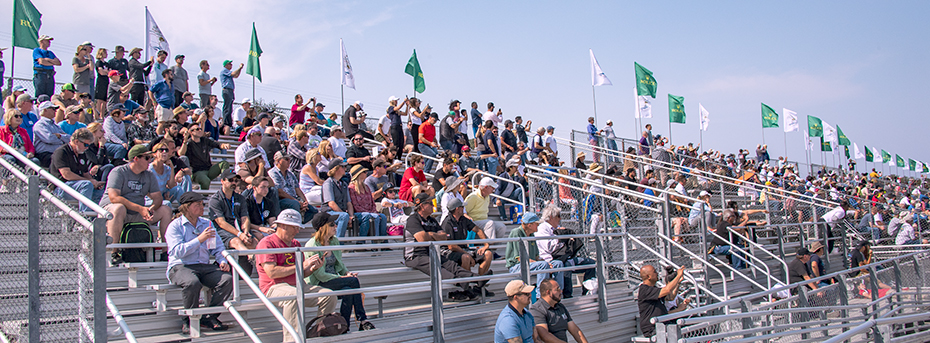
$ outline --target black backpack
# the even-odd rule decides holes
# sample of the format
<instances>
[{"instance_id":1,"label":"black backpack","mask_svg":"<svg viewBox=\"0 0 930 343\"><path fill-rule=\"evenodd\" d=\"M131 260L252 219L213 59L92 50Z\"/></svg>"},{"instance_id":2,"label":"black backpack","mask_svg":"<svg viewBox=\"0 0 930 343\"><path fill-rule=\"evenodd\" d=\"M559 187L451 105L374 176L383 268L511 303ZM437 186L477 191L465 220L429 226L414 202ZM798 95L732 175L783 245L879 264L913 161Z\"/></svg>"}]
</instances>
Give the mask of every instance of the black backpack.
<instances>
[{"instance_id":1,"label":"black backpack","mask_svg":"<svg viewBox=\"0 0 930 343\"><path fill-rule=\"evenodd\" d=\"M583 246L583 242L579 239L573 238L559 238L560 245L552 254L553 258L556 259L561 260L563 263L569 259L576 257L576 256ZM574 235L575 233L569 229L559 228L560 229L555 229L553 233L557 236L564 235Z\"/></svg>"},{"instance_id":2,"label":"black backpack","mask_svg":"<svg viewBox=\"0 0 930 343\"><path fill-rule=\"evenodd\" d=\"M120 236L119 243L153 243L153 238L151 230L148 224L143 222L134 222L132 223L125 223ZM147 260L145 250L141 248L120 249L120 256L123 262L146 262Z\"/></svg>"},{"instance_id":3,"label":"black backpack","mask_svg":"<svg viewBox=\"0 0 930 343\"><path fill-rule=\"evenodd\" d=\"M306 324L306 338L333 336L344 334L349 331L349 326L345 319L340 314L334 313L318 316Z\"/></svg>"}]
</instances>

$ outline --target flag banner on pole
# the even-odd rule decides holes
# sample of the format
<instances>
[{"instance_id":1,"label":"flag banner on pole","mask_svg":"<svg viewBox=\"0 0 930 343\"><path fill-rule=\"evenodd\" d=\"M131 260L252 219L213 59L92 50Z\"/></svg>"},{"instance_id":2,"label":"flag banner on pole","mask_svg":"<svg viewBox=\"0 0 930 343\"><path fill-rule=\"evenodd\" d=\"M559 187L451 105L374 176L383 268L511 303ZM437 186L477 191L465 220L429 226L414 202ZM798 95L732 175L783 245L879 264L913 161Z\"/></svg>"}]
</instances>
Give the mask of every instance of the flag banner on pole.
<instances>
[{"instance_id":1,"label":"flag banner on pole","mask_svg":"<svg viewBox=\"0 0 930 343\"><path fill-rule=\"evenodd\" d=\"M784 132L790 132L799 130L799 124L797 114L796 112L783 108L784 124Z\"/></svg>"},{"instance_id":2,"label":"flag banner on pole","mask_svg":"<svg viewBox=\"0 0 930 343\"><path fill-rule=\"evenodd\" d=\"M686 123L686 117L684 105L684 98L681 96L677 96L669 94L668 95L669 121L671 123L679 123L683 124Z\"/></svg>"},{"instance_id":3,"label":"flag banner on pole","mask_svg":"<svg viewBox=\"0 0 930 343\"><path fill-rule=\"evenodd\" d=\"M874 162L874 155L872 151L866 146L864 146L865 154L865 160L868 162Z\"/></svg>"},{"instance_id":4,"label":"flag banner on pole","mask_svg":"<svg viewBox=\"0 0 930 343\"><path fill-rule=\"evenodd\" d=\"M770 107L762 102L761 106L762 122L762 128L775 128L779 127L778 120L778 114Z\"/></svg>"},{"instance_id":5,"label":"flag banner on pole","mask_svg":"<svg viewBox=\"0 0 930 343\"><path fill-rule=\"evenodd\" d=\"M916 172L921 173L923 169L924 165L923 162L919 161L916 161L917 166L916 167Z\"/></svg>"},{"instance_id":6,"label":"flag banner on pole","mask_svg":"<svg viewBox=\"0 0 930 343\"><path fill-rule=\"evenodd\" d=\"M340 39L341 65L341 75L342 73L341 81L342 85L350 88L355 89L354 77L352 68L342 39Z\"/></svg>"},{"instance_id":7,"label":"flag banner on pole","mask_svg":"<svg viewBox=\"0 0 930 343\"><path fill-rule=\"evenodd\" d=\"M157 56L159 51L164 51L171 57L169 45L163 34L153 18L153 17L146 6L145 12L146 16L146 33L145 46L146 46L144 59L148 60L152 56Z\"/></svg>"},{"instance_id":8,"label":"flag banner on pole","mask_svg":"<svg viewBox=\"0 0 930 343\"><path fill-rule=\"evenodd\" d=\"M832 152L833 150L831 145L830 142L821 137L821 151L824 152Z\"/></svg>"},{"instance_id":9,"label":"flag banner on pole","mask_svg":"<svg viewBox=\"0 0 930 343\"><path fill-rule=\"evenodd\" d=\"M850 159L851 157L848 146L843 146L844 150L845 156L847 159Z\"/></svg>"},{"instance_id":10,"label":"flag banner on pole","mask_svg":"<svg viewBox=\"0 0 930 343\"><path fill-rule=\"evenodd\" d=\"M881 151L882 161L883 163L890 162L891 162L892 159L890 153L889 153L882 149Z\"/></svg>"},{"instance_id":11,"label":"flag banner on pole","mask_svg":"<svg viewBox=\"0 0 930 343\"><path fill-rule=\"evenodd\" d=\"M836 132L835 128L831 125L824 121L822 121L823 132L823 136L824 140L834 143L837 141Z\"/></svg>"},{"instance_id":12,"label":"flag banner on pole","mask_svg":"<svg viewBox=\"0 0 930 343\"><path fill-rule=\"evenodd\" d=\"M262 53L254 23L253 22L253 27L249 55L246 68L246 74L254 76L260 83L262 79L259 58L261 57Z\"/></svg>"},{"instance_id":13,"label":"flag banner on pole","mask_svg":"<svg viewBox=\"0 0 930 343\"><path fill-rule=\"evenodd\" d=\"M900 156L896 154L895 155L895 163L897 166L898 167L905 167L905 160Z\"/></svg>"},{"instance_id":14,"label":"flag banner on pole","mask_svg":"<svg viewBox=\"0 0 930 343\"><path fill-rule=\"evenodd\" d=\"M908 162L909 170L914 171L916 170L916 161L912 159L908 159Z\"/></svg>"},{"instance_id":15,"label":"flag banner on pole","mask_svg":"<svg viewBox=\"0 0 930 343\"><path fill-rule=\"evenodd\" d=\"M859 148L856 143L853 143L854 157L856 159L861 159L865 157L866 156L862 154ZM866 150L867 152L867 147Z\"/></svg>"},{"instance_id":16,"label":"flag banner on pole","mask_svg":"<svg viewBox=\"0 0 930 343\"><path fill-rule=\"evenodd\" d=\"M637 96L638 100L638 106L639 110L638 113L640 118L648 119L652 118L651 113L651 99L647 96Z\"/></svg>"},{"instance_id":17,"label":"flag banner on pole","mask_svg":"<svg viewBox=\"0 0 930 343\"><path fill-rule=\"evenodd\" d=\"M709 123L709 112L699 103L700 125L700 129L703 131L707 131L707 130Z\"/></svg>"},{"instance_id":18,"label":"flag banner on pole","mask_svg":"<svg viewBox=\"0 0 930 343\"><path fill-rule=\"evenodd\" d=\"M851 144L850 140L848 138L842 131L838 125L836 127L836 133L838 141L838 145L845 146L847 146Z\"/></svg>"},{"instance_id":19,"label":"flag banner on pole","mask_svg":"<svg viewBox=\"0 0 930 343\"><path fill-rule=\"evenodd\" d=\"M823 137L823 126L822 122L819 118L812 116L808 115L808 136L813 137Z\"/></svg>"},{"instance_id":20,"label":"flag banner on pole","mask_svg":"<svg viewBox=\"0 0 930 343\"><path fill-rule=\"evenodd\" d=\"M413 53L407 64L405 69L405 73L412 76L414 79L414 90L419 93L423 93L426 89L423 74L418 61L415 48Z\"/></svg>"},{"instance_id":21,"label":"flag banner on pole","mask_svg":"<svg viewBox=\"0 0 930 343\"><path fill-rule=\"evenodd\" d=\"M922 163L922 169L923 173L927 173L930 172L930 165L929 167L926 163Z\"/></svg>"},{"instance_id":22,"label":"flag banner on pole","mask_svg":"<svg viewBox=\"0 0 930 343\"><path fill-rule=\"evenodd\" d=\"M635 62L634 61L634 65L638 95L643 96L649 96L655 99L656 95L657 83L654 77L652 72L644 67Z\"/></svg>"},{"instance_id":23,"label":"flag banner on pole","mask_svg":"<svg viewBox=\"0 0 930 343\"><path fill-rule=\"evenodd\" d=\"M608 85L612 85L611 81L607 78L605 74L601 69L596 59L592 49L589 49L591 61L592 75L592 85L595 86Z\"/></svg>"},{"instance_id":24,"label":"flag banner on pole","mask_svg":"<svg viewBox=\"0 0 930 343\"><path fill-rule=\"evenodd\" d=\"M13 21L13 39L12 46L30 49L34 49L39 47L38 40L38 32L41 26L41 14L32 3L30 0L14 0Z\"/></svg>"}]
</instances>

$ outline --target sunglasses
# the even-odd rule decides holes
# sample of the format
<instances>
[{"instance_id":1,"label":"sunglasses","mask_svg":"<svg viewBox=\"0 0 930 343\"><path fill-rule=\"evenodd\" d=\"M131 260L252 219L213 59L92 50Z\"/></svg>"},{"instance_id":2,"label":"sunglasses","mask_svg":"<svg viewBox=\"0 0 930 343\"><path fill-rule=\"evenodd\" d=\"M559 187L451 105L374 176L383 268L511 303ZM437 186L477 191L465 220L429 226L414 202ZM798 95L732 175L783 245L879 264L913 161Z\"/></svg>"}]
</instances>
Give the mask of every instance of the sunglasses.
<instances>
[{"instance_id":1,"label":"sunglasses","mask_svg":"<svg viewBox=\"0 0 930 343\"><path fill-rule=\"evenodd\" d=\"M160 148L162 149L157 149L156 152L167 152L170 150L166 148Z\"/></svg>"},{"instance_id":2,"label":"sunglasses","mask_svg":"<svg viewBox=\"0 0 930 343\"><path fill-rule=\"evenodd\" d=\"M204 129L200 128L194 128L196 129L191 129L191 131L201 131Z\"/></svg>"},{"instance_id":3,"label":"sunglasses","mask_svg":"<svg viewBox=\"0 0 930 343\"><path fill-rule=\"evenodd\" d=\"M353 141L362 141L365 139L363 138L354 138Z\"/></svg>"},{"instance_id":4,"label":"sunglasses","mask_svg":"<svg viewBox=\"0 0 930 343\"><path fill-rule=\"evenodd\" d=\"M17 115L13 115L13 118L22 118L22 115L16 114Z\"/></svg>"},{"instance_id":5,"label":"sunglasses","mask_svg":"<svg viewBox=\"0 0 930 343\"><path fill-rule=\"evenodd\" d=\"M80 142L82 143L84 148L86 148L90 147L93 143Z\"/></svg>"}]
</instances>

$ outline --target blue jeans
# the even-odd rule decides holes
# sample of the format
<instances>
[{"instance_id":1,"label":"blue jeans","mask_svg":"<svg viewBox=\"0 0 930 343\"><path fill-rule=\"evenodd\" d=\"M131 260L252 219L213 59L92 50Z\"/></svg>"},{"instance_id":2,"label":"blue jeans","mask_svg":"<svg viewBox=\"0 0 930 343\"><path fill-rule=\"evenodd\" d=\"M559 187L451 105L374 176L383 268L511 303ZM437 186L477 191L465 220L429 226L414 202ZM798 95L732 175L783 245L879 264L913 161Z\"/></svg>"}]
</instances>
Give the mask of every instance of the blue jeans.
<instances>
[{"instance_id":1,"label":"blue jeans","mask_svg":"<svg viewBox=\"0 0 930 343\"><path fill-rule=\"evenodd\" d=\"M54 93L54 89L55 85L54 80L54 71L42 69L43 70L34 70L34 80L35 96L37 97L42 94L47 94L50 98Z\"/></svg>"},{"instance_id":2,"label":"blue jeans","mask_svg":"<svg viewBox=\"0 0 930 343\"><path fill-rule=\"evenodd\" d=\"M361 294L353 294L351 295L338 296L338 298L342 300L341 303L340 314L343 316L347 323L350 323L350 318L354 308L356 316L356 321L359 322L367 320L367 316L364 307ZM321 282L317 285L334 291L348 289L356 289L360 288L359 280L355 277L340 277L325 282Z\"/></svg>"},{"instance_id":3,"label":"blue jeans","mask_svg":"<svg viewBox=\"0 0 930 343\"><path fill-rule=\"evenodd\" d=\"M566 286L562 288L563 290L563 296L571 297L573 291L571 278L572 274L583 273L583 281L591 279L596 276L596 269L592 266L592 268L581 270L577 270L570 272L564 272L564 283ZM594 265L597 262L587 257L577 257L566 260L565 266ZM583 289L583 294L587 294L587 290Z\"/></svg>"},{"instance_id":4,"label":"blue jeans","mask_svg":"<svg viewBox=\"0 0 930 343\"><path fill-rule=\"evenodd\" d=\"M441 148L445 151L450 151L454 152L454 142L450 140L440 139L439 142Z\"/></svg>"},{"instance_id":5,"label":"blue jeans","mask_svg":"<svg viewBox=\"0 0 930 343\"><path fill-rule=\"evenodd\" d=\"M433 157L437 156L438 152L435 148L425 144L419 142L418 147L420 153L426 156ZM430 173L432 169L434 162L433 160L428 158L424 158L425 163L424 170L425 173Z\"/></svg>"},{"instance_id":6,"label":"blue jeans","mask_svg":"<svg viewBox=\"0 0 930 343\"><path fill-rule=\"evenodd\" d=\"M281 210L288 209L293 209L301 213L300 207L300 203L296 200L285 198L279 199L279 203ZM302 212L302 223L308 223L318 211L315 207L309 205L307 211Z\"/></svg>"},{"instance_id":7,"label":"blue jeans","mask_svg":"<svg viewBox=\"0 0 930 343\"><path fill-rule=\"evenodd\" d=\"M120 144L106 142L105 145L106 155L111 158L118 160L125 159L127 156L128 150Z\"/></svg>"},{"instance_id":8,"label":"blue jeans","mask_svg":"<svg viewBox=\"0 0 930 343\"><path fill-rule=\"evenodd\" d=\"M514 187L513 191L509 194L503 195L505 198L517 201L523 201L523 195L520 188ZM502 201L501 206L498 206L499 213L501 220L506 220L507 214L505 210L505 205L509 203ZM503 184L501 184L500 187L507 187Z\"/></svg>"},{"instance_id":9,"label":"blue jeans","mask_svg":"<svg viewBox=\"0 0 930 343\"><path fill-rule=\"evenodd\" d=\"M65 184L69 186L82 195L93 202L98 204L105 190L103 189L96 189L90 181L86 180L79 180L75 181L65 181ZM56 196L64 200L72 200L73 198L61 189L60 188L56 190ZM81 203L79 209L81 212L92 211L87 206Z\"/></svg>"},{"instance_id":10,"label":"blue jeans","mask_svg":"<svg viewBox=\"0 0 930 343\"><path fill-rule=\"evenodd\" d=\"M487 169L485 171L491 174L497 175L497 169L499 162L497 158L495 157L489 157L485 159L487 165Z\"/></svg>"},{"instance_id":11,"label":"blue jeans","mask_svg":"<svg viewBox=\"0 0 930 343\"><path fill-rule=\"evenodd\" d=\"M876 241L880 239L880 235L881 229L876 227L862 227L857 230L862 233L866 233L871 232L872 238L872 239Z\"/></svg>"},{"instance_id":12,"label":"blue jeans","mask_svg":"<svg viewBox=\"0 0 930 343\"><path fill-rule=\"evenodd\" d=\"M556 281L560 287L563 287L564 278L563 276L563 272L554 272L556 273L542 274L536 274L536 289L534 292L535 297L539 298L539 290L543 280L550 277ZM550 269L550 263L552 268L559 268L563 267L563 263L559 260L554 260L550 262L538 261L529 263L529 267L530 271L537 271ZM521 270L521 265L518 263L509 269L510 273L519 273Z\"/></svg>"},{"instance_id":13,"label":"blue jeans","mask_svg":"<svg viewBox=\"0 0 930 343\"><path fill-rule=\"evenodd\" d=\"M191 176L185 175L183 180L174 187L166 190L163 195L164 199L170 201L179 200L181 195L192 190L192 185Z\"/></svg>"},{"instance_id":14,"label":"blue jeans","mask_svg":"<svg viewBox=\"0 0 930 343\"><path fill-rule=\"evenodd\" d=\"M715 246L713 253L718 254L731 256L732 266L737 269L741 269L746 267L746 263L743 256L741 252L734 252L730 250L731 246L727 245L720 246Z\"/></svg>"},{"instance_id":15,"label":"blue jeans","mask_svg":"<svg viewBox=\"0 0 930 343\"><path fill-rule=\"evenodd\" d=\"M345 212L328 211L329 215L336 215L339 217L336 221L336 237L345 237L345 235L349 221L349 214Z\"/></svg>"},{"instance_id":16,"label":"blue jeans","mask_svg":"<svg viewBox=\"0 0 930 343\"><path fill-rule=\"evenodd\" d=\"M387 236L387 219L385 215L380 213L354 212L355 218L359 226L359 236L362 237L368 236L370 227L372 224L372 218L377 237L378 236Z\"/></svg>"},{"instance_id":17,"label":"blue jeans","mask_svg":"<svg viewBox=\"0 0 930 343\"><path fill-rule=\"evenodd\" d=\"M611 152L617 152L618 148L616 141L613 139L606 139L606 143L608 151ZM608 159L611 162L620 162L620 159L617 157L612 157Z\"/></svg>"}]
</instances>

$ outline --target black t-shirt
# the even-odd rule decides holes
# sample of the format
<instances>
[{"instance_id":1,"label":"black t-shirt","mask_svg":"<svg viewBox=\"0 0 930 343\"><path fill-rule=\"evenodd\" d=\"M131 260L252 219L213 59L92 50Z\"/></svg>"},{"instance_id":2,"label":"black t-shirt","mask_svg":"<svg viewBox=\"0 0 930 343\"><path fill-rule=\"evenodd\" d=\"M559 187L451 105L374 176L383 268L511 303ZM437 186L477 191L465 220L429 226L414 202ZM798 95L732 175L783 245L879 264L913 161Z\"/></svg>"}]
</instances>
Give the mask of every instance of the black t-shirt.
<instances>
[{"instance_id":1,"label":"black t-shirt","mask_svg":"<svg viewBox=\"0 0 930 343\"><path fill-rule=\"evenodd\" d=\"M108 63L109 69L118 71L121 77L121 82L125 82L128 81L128 77L127 72L129 68L129 64L128 60L124 58L118 59L114 57ZM141 81L140 79L136 81Z\"/></svg>"},{"instance_id":2,"label":"black t-shirt","mask_svg":"<svg viewBox=\"0 0 930 343\"><path fill-rule=\"evenodd\" d=\"M416 242L415 234L422 231L430 232L440 232L440 227L438 222L430 216L423 218L417 211L415 213L409 216L405 224L405 230L404 235L406 243ZM420 256L429 256L429 248L425 246L420 247L406 247L404 250L404 255L405 259L409 259Z\"/></svg>"},{"instance_id":3,"label":"black t-shirt","mask_svg":"<svg viewBox=\"0 0 930 343\"><path fill-rule=\"evenodd\" d=\"M534 325L544 324L547 325L547 331L563 341L568 342L567 337L568 323L573 321L571 316L563 304L557 302L554 306L550 306L544 299L540 299L535 303L529 306L529 310L534 319Z\"/></svg>"},{"instance_id":4,"label":"black t-shirt","mask_svg":"<svg viewBox=\"0 0 930 343\"><path fill-rule=\"evenodd\" d=\"M77 156L69 144L65 144L55 150L52 155L49 170L52 175L64 181L70 181L64 179L58 169L67 168L72 172L80 176L81 176L88 172L92 164L86 153L78 155Z\"/></svg>"},{"instance_id":5,"label":"black t-shirt","mask_svg":"<svg viewBox=\"0 0 930 343\"><path fill-rule=\"evenodd\" d=\"M242 121L243 125L243 129L244 128L256 125L256 120L253 118L249 117L245 117Z\"/></svg>"},{"instance_id":6,"label":"black t-shirt","mask_svg":"<svg viewBox=\"0 0 930 343\"><path fill-rule=\"evenodd\" d=\"M277 201L271 199L270 194L263 198L260 204L257 202L251 190L248 190L242 194L245 200L249 218L251 223L256 225L263 226L270 225L269 218L276 217L280 211Z\"/></svg>"},{"instance_id":7,"label":"black t-shirt","mask_svg":"<svg viewBox=\"0 0 930 343\"><path fill-rule=\"evenodd\" d=\"M517 138L511 130L505 129L501 134L501 138L503 142L515 149L517 148ZM502 149L506 152L512 152L515 150L506 148L502 144Z\"/></svg>"},{"instance_id":8,"label":"black t-shirt","mask_svg":"<svg viewBox=\"0 0 930 343\"><path fill-rule=\"evenodd\" d=\"M500 154L500 151L498 151L497 141L498 137L490 129L485 133L483 142L482 142L485 146L485 150L482 151L482 154ZM491 146L487 145L491 143Z\"/></svg>"},{"instance_id":9,"label":"black t-shirt","mask_svg":"<svg viewBox=\"0 0 930 343\"><path fill-rule=\"evenodd\" d=\"M221 147L218 143L211 139L206 137L202 137L199 143L192 140L188 143L186 154L190 163L193 172L209 170L212 166L210 151L215 148Z\"/></svg>"},{"instance_id":10,"label":"black t-shirt","mask_svg":"<svg viewBox=\"0 0 930 343\"><path fill-rule=\"evenodd\" d=\"M363 158L371 155L369 151L363 147L359 147L353 144L347 148L346 153L346 159L353 158ZM356 163L361 165L365 168L369 170L369 172L372 171L372 165L370 161L363 161Z\"/></svg>"},{"instance_id":11,"label":"black t-shirt","mask_svg":"<svg viewBox=\"0 0 930 343\"><path fill-rule=\"evenodd\" d=\"M467 232L472 231L476 226L474 223L463 215L459 220L455 220L450 213L441 224L442 230L449 236L449 240L465 240L467 237ZM467 245L460 245L460 247L467 250Z\"/></svg>"},{"instance_id":12,"label":"black t-shirt","mask_svg":"<svg viewBox=\"0 0 930 343\"><path fill-rule=\"evenodd\" d=\"M347 137L352 137L355 133L359 131L359 124L353 124L350 120L358 120L358 116L357 113L358 111L354 105L350 105L344 112L342 121L343 125L343 129Z\"/></svg>"},{"instance_id":13,"label":"black t-shirt","mask_svg":"<svg viewBox=\"0 0 930 343\"><path fill-rule=\"evenodd\" d=\"M450 173L446 173L443 168L439 168L435 173L433 178L432 185L433 189L436 191L442 190L444 186L440 182L439 180L445 180L447 177L455 175L454 169Z\"/></svg>"},{"instance_id":14,"label":"black t-shirt","mask_svg":"<svg viewBox=\"0 0 930 343\"><path fill-rule=\"evenodd\" d=\"M208 199L208 217L215 222L216 219L222 217L229 224L235 227L242 217L248 216L248 212L245 203L245 199L238 193L233 192L231 199L225 197L222 190L219 190ZM240 230L244 229L240 227Z\"/></svg>"},{"instance_id":15,"label":"black t-shirt","mask_svg":"<svg viewBox=\"0 0 930 343\"><path fill-rule=\"evenodd\" d=\"M817 271L820 276L826 275L826 268L820 256L811 252L810 259L807 264L807 270L810 272L809 277L814 278L817 273L814 273L813 265L816 261Z\"/></svg>"},{"instance_id":16,"label":"black t-shirt","mask_svg":"<svg viewBox=\"0 0 930 343\"><path fill-rule=\"evenodd\" d=\"M804 276L810 276L810 272L808 269L807 265L797 258L796 258L788 263L789 277L789 283L794 283L804 281Z\"/></svg>"},{"instance_id":17,"label":"black t-shirt","mask_svg":"<svg viewBox=\"0 0 930 343\"><path fill-rule=\"evenodd\" d=\"M640 319L640 325L644 336L651 337L655 335L655 325L650 322L651 318L668 314L667 308L659 296L662 288L641 284L639 288L638 299L638 304Z\"/></svg>"},{"instance_id":18,"label":"black t-shirt","mask_svg":"<svg viewBox=\"0 0 930 343\"><path fill-rule=\"evenodd\" d=\"M865 257L864 256L858 249L854 249L851 254L850 264L850 268L854 268L859 267L860 263L864 262L865 261ZM859 271L856 271L849 274L851 278L852 277L860 273Z\"/></svg>"},{"instance_id":19,"label":"black t-shirt","mask_svg":"<svg viewBox=\"0 0 930 343\"><path fill-rule=\"evenodd\" d=\"M716 232L717 236L714 237L711 243L713 245L722 246L726 246L733 242L733 236L727 228L732 224L720 219L716 226ZM720 237L724 237L730 240L729 242L723 241Z\"/></svg>"}]
</instances>

